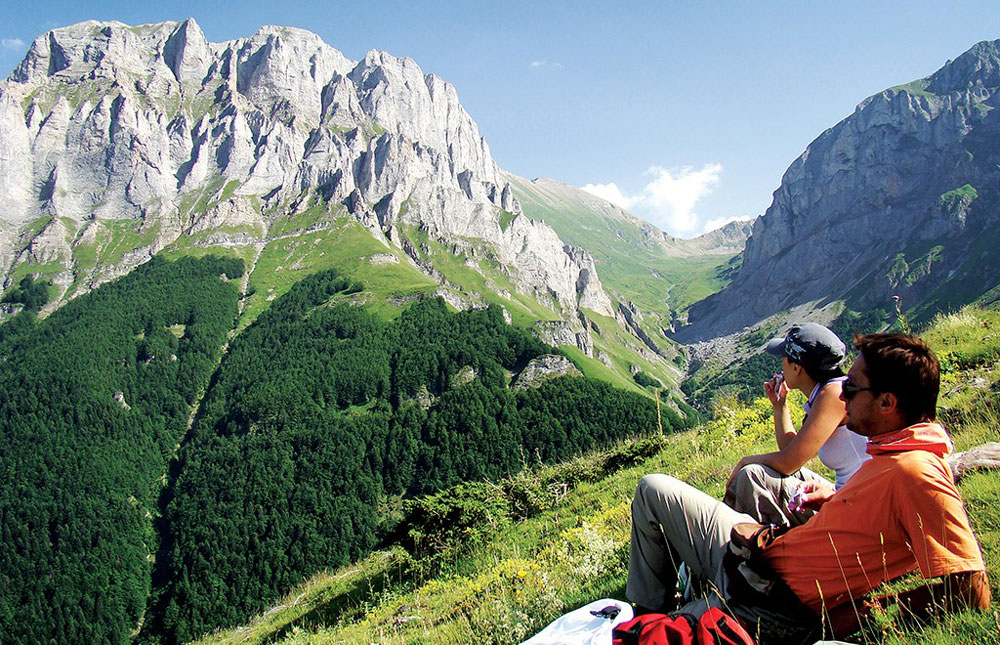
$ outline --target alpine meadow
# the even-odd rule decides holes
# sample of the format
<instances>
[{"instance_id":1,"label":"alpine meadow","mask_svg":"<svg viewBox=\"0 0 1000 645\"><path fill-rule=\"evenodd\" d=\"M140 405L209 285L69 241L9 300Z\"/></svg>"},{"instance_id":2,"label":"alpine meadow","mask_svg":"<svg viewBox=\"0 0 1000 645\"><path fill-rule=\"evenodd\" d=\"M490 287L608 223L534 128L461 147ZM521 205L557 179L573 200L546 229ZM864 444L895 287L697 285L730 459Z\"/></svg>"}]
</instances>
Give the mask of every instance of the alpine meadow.
<instances>
[{"instance_id":1,"label":"alpine meadow","mask_svg":"<svg viewBox=\"0 0 1000 645\"><path fill-rule=\"evenodd\" d=\"M1000 40L979 42L923 77L860 99L855 112L824 130L789 164L766 210L684 240L633 214L657 201L657 195L632 196L627 207L553 178L526 179L501 168L454 86L407 58L372 49L356 61L304 28L265 25L250 35L215 43L190 19L134 25L93 20L50 30L33 40L0 92L0 643L520 643L571 610L601 598L626 598L633 490L645 473L668 473L719 499L740 458L774 449L771 407L761 387L782 365L764 346L802 320L825 324L848 343L857 334L904 331L926 339L942 365L938 415L961 454L950 462L982 552L993 597L1000 591L1000 254ZM885 608L851 637L863 643L1000 643L998 614L968 610L922 622ZM897 594L919 583L911 574L882 588ZM793 421L801 425L804 398L793 392ZM531 69L557 71L562 64L536 59ZM808 467L832 478L817 458Z\"/></svg>"}]
</instances>

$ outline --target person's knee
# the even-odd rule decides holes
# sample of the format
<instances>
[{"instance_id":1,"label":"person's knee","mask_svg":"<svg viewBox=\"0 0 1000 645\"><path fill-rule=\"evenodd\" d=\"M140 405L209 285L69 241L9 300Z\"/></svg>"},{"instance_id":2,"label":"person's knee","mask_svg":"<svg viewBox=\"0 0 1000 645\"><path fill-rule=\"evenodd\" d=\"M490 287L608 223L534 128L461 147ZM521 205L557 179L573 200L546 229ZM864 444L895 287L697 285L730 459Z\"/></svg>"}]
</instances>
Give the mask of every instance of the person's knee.
<instances>
[{"instance_id":1,"label":"person's knee","mask_svg":"<svg viewBox=\"0 0 1000 645\"><path fill-rule=\"evenodd\" d=\"M650 495L661 497L668 493L676 484L679 481L668 475L657 473L645 475L640 481L637 486L635 495L636 499L648 499Z\"/></svg>"},{"instance_id":2,"label":"person's knee","mask_svg":"<svg viewBox=\"0 0 1000 645\"><path fill-rule=\"evenodd\" d=\"M632 506L633 516L638 512L645 517L676 506L681 503L679 500L684 484L675 478L667 475L657 473L647 475L640 480L637 486Z\"/></svg>"},{"instance_id":3,"label":"person's knee","mask_svg":"<svg viewBox=\"0 0 1000 645\"><path fill-rule=\"evenodd\" d=\"M733 486L740 490L746 490L747 487L756 485L758 487L766 486L768 480L774 478L778 473L769 467L762 464L748 464L739 470L734 478Z\"/></svg>"},{"instance_id":4,"label":"person's knee","mask_svg":"<svg viewBox=\"0 0 1000 645\"><path fill-rule=\"evenodd\" d=\"M763 464L748 464L741 469L741 473L744 473L745 476L751 479L762 481L768 477L776 473L772 468Z\"/></svg>"},{"instance_id":5,"label":"person's knee","mask_svg":"<svg viewBox=\"0 0 1000 645\"><path fill-rule=\"evenodd\" d=\"M756 497L756 491L766 488L766 483L770 475L768 467L760 464L749 464L738 470L727 486L724 501L728 505L741 512L746 512L748 507L748 500Z\"/></svg>"},{"instance_id":6,"label":"person's knee","mask_svg":"<svg viewBox=\"0 0 1000 645\"><path fill-rule=\"evenodd\" d=\"M756 478L758 464L749 464L741 468L733 475L726 488L727 495L727 499L746 490Z\"/></svg>"}]
</instances>

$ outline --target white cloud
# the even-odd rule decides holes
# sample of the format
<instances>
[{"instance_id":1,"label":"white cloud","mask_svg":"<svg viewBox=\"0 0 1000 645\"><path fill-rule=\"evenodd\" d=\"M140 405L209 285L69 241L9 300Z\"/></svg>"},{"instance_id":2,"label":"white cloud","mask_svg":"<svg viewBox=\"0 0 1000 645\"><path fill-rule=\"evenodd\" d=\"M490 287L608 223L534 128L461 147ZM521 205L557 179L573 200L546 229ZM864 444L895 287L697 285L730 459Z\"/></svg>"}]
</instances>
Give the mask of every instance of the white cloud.
<instances>
[{"instance_id":1,"label":"white cloud","mask_svg":"<svg viewBox=\"0 0 1000 645\"><path fill-rule=\"evenodd\" d=\"M644 210L654 218L654 223L662 222L665 226L666 230L679 233L693 233L699 228L698 217L693 209L697 201L711 192L719 180L722 169L721 164L708 164L699 171L686 166L673 172L657 166L652 167L646 172L655 178L644 188Z\"/></svg>"},{"instance_id":2,"label":"white cloud","mask_svg":"<svg viewBox=\"0 0 1000 645\"><path fill-rule=\"evenodd\" d=\"M613 183L603 184L588 184L582 187L583 190L625 209L629 209L635 203L636 198L629 197L623 194L617 184Z\"/></svg>"},{"instance_id":3,"label":"white cloud","mask_svg":"<svg viewBox=\"0 0 1000 645\"><path fill-rule=\"evenodd\" d=\"M21 51L25 46L25 42L19 38L2 38L0 41L0 48L13 51Z\"/></svg>"},{"instance_id":4,"label":"white cloud","mask_svg":"<svg viewBox=\"0 0 1000 645\"><path fill-rule=\"evenodd\" d=\"M710 230L709 226L720 225L732 220L719 220L703 221L694 210L696 203L711 192L721 180L722 164L713 163L696 170L691 167L668 169L658 166L651 166L645 174L652 178L637 195L624 194L615 183L603 184L588 184L583 189L635 213L673 235L692 235Z\"/></svg>"},{"instance_id":5,"label":"white cloud","mask_svg":"<svg viewBox=\"0 0 1000 645\"><path fill-rule=\"evenodd\" d=\"M534 60L529 63L528 67L531 69L562 69L562 64L558 62L549 61L545 60Z\"/></svg>"}]
</instances>

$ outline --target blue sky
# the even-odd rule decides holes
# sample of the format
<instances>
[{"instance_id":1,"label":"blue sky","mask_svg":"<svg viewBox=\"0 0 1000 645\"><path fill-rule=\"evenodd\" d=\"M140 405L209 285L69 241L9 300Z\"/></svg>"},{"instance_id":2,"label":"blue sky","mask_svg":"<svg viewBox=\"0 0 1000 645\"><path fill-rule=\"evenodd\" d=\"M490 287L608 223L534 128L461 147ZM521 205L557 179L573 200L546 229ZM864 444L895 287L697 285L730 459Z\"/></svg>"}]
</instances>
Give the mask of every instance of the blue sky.
<instances>
[{"instance_id":1,"label":"blue sky","mask_svg":"<svg viewBox=\"0 0 1000 645\"><path fill-rule=\"evenodd\" d=\"M851 113L861 100L888 87L926 76L977 42L1000 38L1000 2L697 2L686 0L655 2L437 2L369 0L365 2L175 2L163 3L0 0L0 76L12 71L35 37L51 28L90 19L115 20L133 24L194 17L211 42L248 36L265 23L307 28L352 59L373 48L412 58L424 69L454 84L501 167L528 178L547 176L621 200L630 210L676 235L689 237L732 218L758 215L766 209L785 169L817 135Z\"/></svg>"}]
</instances>

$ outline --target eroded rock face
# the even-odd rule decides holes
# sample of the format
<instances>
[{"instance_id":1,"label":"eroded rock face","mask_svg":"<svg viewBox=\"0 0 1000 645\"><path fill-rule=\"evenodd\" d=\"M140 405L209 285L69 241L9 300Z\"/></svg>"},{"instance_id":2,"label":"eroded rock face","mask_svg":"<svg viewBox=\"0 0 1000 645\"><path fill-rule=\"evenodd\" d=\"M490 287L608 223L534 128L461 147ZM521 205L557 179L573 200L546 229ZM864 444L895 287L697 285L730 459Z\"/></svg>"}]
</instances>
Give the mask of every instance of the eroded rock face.
<instances>
[{"instance_id":1,"label":"eroded rock face","mask_svg":"<svg viewBox=\"0 0 1000 645\"><path fill-rule=\"evenodd\" d=\"M594 349L593 342L589 329L578 323L574 324L566 321L539 321L531 329L532 333L542 341L549 345L556 347L561 345L577 347L587 356L593 356Z\"/></svg>"},{"instance_id":2,"label":"eroded rock face","mask_svg":"<svg viewBox=\"0 0 1000 645\"><path fill-rule=\"evenodd\" d=\"M992 286L1000 275L1000 266L981 242L992 235L1000 215L994 188L1000 181L1000 94L1000 41L980 43L926 79L885 91L862 102L853 114L819 136L788 169L769 209L754 224L744 252L742 267L729 287L690 309L691 326L677 335L688 341L734 331L778 312L809 302L849 298L855 306L888 306L891 295L901 295L909 307L930 295L946 297L949 280L957 292L974 282Z\"/></svg>"},{"instance_id":3,"label":"eroded rock face","mask_svg":"<svg viewBox=\"0 0 1000 645\"><path fill-rule=\"evenodd\" d=\"M581 372L565 356L548 354L540 356L531 360L528 364L518 375L512 385L512 389L523 389L536 388L542 385L545 381L562 376L582 376Z\"/></svg>"},{"instance_id":4,"label":"eroded rock face","mask_svg":"<svg viewBox=\"0 0 1000 645\"><path fill-rule=\"evenodd\" d=\"M461 368L450 380L450 387L454 389L475 381L480 375L477 369L471 366L467 365Z\"/></svg>"},{"instance_id":5,"label":"eroded rock face","mask_svg":"<svg viewBox=\"0 0 1000 645\"><path fill-rule=\"evenodd\" d=\"M372 50L362 61L352 61L307 30L265 25L249 38L210 44L193 20L139 26L89 22L51 31L37 38L22 63L0 87L0 265L0 282L21 262L53 262L64 266L63 283L98 282L131 269L182 235L200 234L205 243L243 245L266 239L270 216L302 210L317 200L343 209L385 241L403 247L406 226L416 227L438 241L487 246L519 289L570 315L582 306L610 315L612 308L586 252L566 247L549 226L519 217L520 207L453 86L434 75L424 74L415 61ZM137 221L148 235L114 267L80 267L72 252L97 221ZM502 227L503 210L514 219Z\"/></svg>"}]
</instances>

